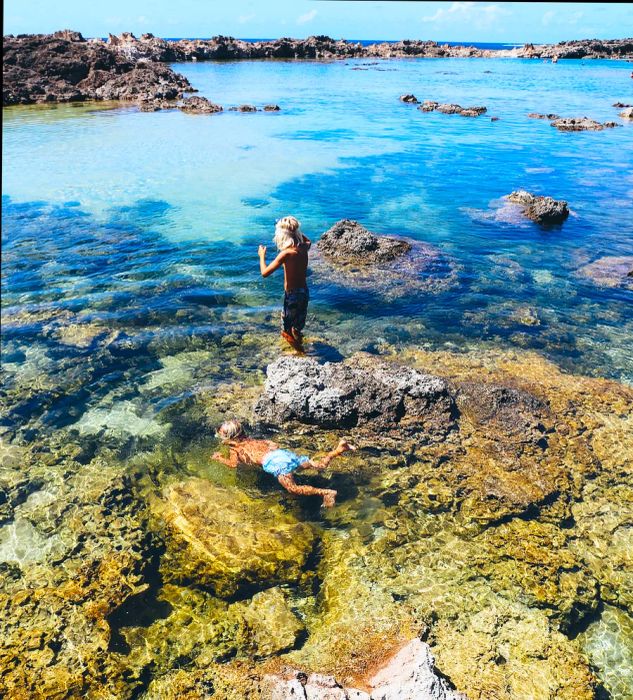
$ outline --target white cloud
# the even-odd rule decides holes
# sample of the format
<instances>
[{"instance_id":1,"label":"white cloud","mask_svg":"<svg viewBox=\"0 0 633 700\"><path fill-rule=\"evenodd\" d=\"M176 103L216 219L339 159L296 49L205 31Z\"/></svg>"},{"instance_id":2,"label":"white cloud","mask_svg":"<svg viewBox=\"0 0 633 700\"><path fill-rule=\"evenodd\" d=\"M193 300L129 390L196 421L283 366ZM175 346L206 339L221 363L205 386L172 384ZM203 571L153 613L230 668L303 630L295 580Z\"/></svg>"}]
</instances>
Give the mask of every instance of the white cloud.
<instances>
[{"instance_id":1,"label":"white cloud","mask_svg":"<svg viewBox=\"0 0 633 700\"><path fill-rule=\"evenodd\" d=\"M482 29L488 28L495 24L499 18L510 15L508 10L496 4L482 6L480 3L472 2L454 2L447 9L441 8L437 10L433 15L423 17L422 22L441 25L457 20L468 22L477 28Z\"/></svg>"},{"instance_id":2,"label":"white cloud","mask_svg":"<svg viewBox=\"0 0 633 700\"><path fill-rule=\"evenodd\" d=\"M238 21L240 24L244 24L249 22L256 18L256 14L245 14L238 17Z\"/></svg>"},{"instance_id":3,"label":"white cloud","mask_svg":"<svg viewBox=\"0 0 633 700\"><path fill-rule=\"evenodd\" d=\"M312 21L317 15L317 10L312 10L300 16L297 20L297 24L304 24Z\"/></svg>"},{"instance_id":4,"label":"white cloud","mask_svg":"<svg viewBox=\"0 0 633 700\"><path fill-rule=\"evenodd\" d=\"M569 21L570 26L571 25L576 25L584 16L584 12L580 11L573 13Z\"/></svg>"},{"instance_id":5,"label":"white cloud","mask_svg":"<svg viewBox=\"0 0 633 700\"><path fill-rule=\"evenodd\" d=\"M550 11L545 12L542 17L542 22L543 26L549 26L551 22L555 15L555 12L550 10Z\"/></svg>"}]
</instances>

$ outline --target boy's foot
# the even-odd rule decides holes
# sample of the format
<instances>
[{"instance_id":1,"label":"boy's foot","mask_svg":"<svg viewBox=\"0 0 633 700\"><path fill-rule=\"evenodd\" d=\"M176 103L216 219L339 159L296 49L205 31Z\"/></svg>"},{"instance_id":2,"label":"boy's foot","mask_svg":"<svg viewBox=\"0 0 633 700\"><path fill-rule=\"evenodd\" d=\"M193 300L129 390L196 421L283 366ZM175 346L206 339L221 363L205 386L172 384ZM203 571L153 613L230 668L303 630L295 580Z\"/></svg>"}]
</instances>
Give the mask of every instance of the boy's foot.
<instances>
[{"instance_id":1,"label":"boy's foot","mask_svg":"<svg viewBox=\"0 0 633 700\"><path fill-rule=\"evenodd\" d=\"M301 343L296 340L293 336L285 331L281 331L281 337L294 349L298 352L303 352L303 347Z\"/></svg>"},{"instance_id":2,"label":"boy's foot","mask_svg":"<svg viewBox=\"0 0 633 700\"><path fill-rule=\"evenodd\" d=\"M339 451L339 453L343 453L347 451L356 451L357 447L350 443L345 439L341 439L337 447L337 451Z\"/></svg>"},{"instance_id":3,"label":"boy's foot","mask_svg":"<svg viewBox=\"0 0 633 700\"><path fill-rule=\"evenodd\" d=\"M330 508L334 506L337 493L337 490L329 490L323 497L323 502L322 507L326 508Z\"/></svg>"}]
</instances>

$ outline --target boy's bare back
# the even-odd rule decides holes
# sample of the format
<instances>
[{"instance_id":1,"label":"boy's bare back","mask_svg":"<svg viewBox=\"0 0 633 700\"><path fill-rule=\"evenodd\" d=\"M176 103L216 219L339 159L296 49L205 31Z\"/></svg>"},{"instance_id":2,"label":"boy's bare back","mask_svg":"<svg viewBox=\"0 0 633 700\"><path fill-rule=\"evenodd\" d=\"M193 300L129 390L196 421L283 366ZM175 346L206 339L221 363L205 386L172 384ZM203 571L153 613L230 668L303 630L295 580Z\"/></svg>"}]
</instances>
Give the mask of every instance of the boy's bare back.
<instances>
[{"instance_id":1,"label":"boy's bare back","mask_svg":"<svg viewBox=\"0 0 633 700\"><path fill-rule=\"evenodd\" d=\"M304 288L308 285L306 279L308 264L308 251L310 247L310 242L303 243L296 247L289 248L283 251L284 283L285 291L289 291Z\"/></svg>"}]
</instances>

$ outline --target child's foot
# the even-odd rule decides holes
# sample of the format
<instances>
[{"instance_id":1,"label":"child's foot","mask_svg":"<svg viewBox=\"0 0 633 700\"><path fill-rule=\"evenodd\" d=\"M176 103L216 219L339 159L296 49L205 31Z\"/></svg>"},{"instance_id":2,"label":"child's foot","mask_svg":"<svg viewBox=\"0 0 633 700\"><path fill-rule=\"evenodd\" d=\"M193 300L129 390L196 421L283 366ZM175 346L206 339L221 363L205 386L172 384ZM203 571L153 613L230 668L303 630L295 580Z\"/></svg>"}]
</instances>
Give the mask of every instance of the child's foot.
<instances>
[{"instance_id":1,"label":"child's foot","mask_svg":"<svg viewBox=\"0 0 633 700\"><path fill-rule=\"evenodd\" d=\"M298 352L303 352L303 348L301 344L290 334L285 331L281 331L281 337L294 349Z\"/></svg>"},{"instance_id":2,"label":"child's foot","mask_svg":"<svg viewBox=\"0 0 633 700\"><path fill-rule=\"evenodd\" d=\"M322 507L326 508L330 508L334 506L337 493L337 490L328 490L326 494L323 497L323 502Z\"/></svg>"},{"instance_id":3,"label":"child's foot","mask_svg":"<svg viewBox=\"0 0 633 700\"><path fill-rule=\"evenodd\" d=\"M357 447L350 443L345 439L341 439L337 447L337 451L341 454L347 451L356 451Z\"/></svg>"}]
</instances>

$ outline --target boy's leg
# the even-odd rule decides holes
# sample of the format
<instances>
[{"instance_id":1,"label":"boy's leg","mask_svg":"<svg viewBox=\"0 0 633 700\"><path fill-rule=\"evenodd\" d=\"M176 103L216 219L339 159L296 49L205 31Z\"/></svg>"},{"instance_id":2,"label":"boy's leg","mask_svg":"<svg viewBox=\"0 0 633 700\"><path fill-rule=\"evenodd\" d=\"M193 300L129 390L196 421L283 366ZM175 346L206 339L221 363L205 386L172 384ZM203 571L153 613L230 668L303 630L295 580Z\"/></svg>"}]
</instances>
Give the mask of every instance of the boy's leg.
<instances>
[{"instance_id":1,"label":"boy's leg","mask_svg":"<svg viewBox=\"0 0 633 700\"><path fill-rule=\"evenodd\" d=\"M300 495L317 495L323 497L323 506L330 507L334 505L337 493L336 490L330 489L323 489L314 487L307 485L300 485L296 483L292 474L286 474L278 477L278 482L290 493Z\"/></svg>"},{"instance_id":2,"label":"boy's leg","mask_svg":"<svg viewBox=\"0 0 633 700\"><path fill-rule=\"evenodd\" d=\"M335 449L329 452L326 456L319 460L312 459L307 463L305 463L306 466L310 466L318 470L323 470L327 468L332 460L337 457L348 451L355 451L356 447L344 439L341 439Z\"/></svg>"}]
</instances>

